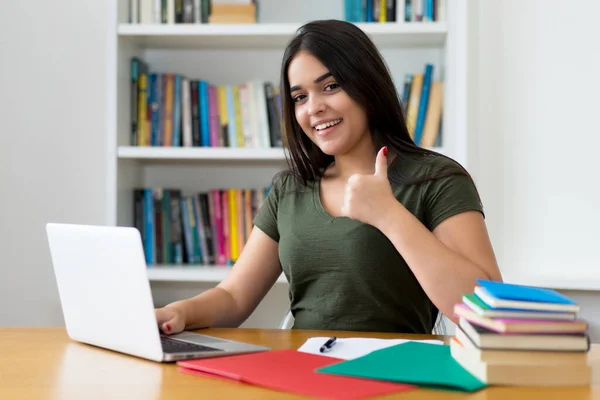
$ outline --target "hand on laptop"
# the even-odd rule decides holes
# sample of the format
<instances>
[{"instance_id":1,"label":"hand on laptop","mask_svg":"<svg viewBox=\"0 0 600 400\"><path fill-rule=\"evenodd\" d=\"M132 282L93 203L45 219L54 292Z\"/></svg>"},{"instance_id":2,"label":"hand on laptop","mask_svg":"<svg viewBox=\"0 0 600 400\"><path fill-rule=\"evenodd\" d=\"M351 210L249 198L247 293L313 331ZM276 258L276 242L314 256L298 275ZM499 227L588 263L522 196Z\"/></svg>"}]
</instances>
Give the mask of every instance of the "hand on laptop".
<instances>
[{"instance_id":1,"label":"hand on laptop","mask_svg":"<svg viewBox=\"0 0 600 400\"><path fill-rule=\"evenodd\" d=\"M155 309L155 312L158 325L162 332L169 334L173 334L178 333L184 330L185 324L184 317L179 309L172 307L166 306L161 308Z\"/></svg>"}]
</instances>

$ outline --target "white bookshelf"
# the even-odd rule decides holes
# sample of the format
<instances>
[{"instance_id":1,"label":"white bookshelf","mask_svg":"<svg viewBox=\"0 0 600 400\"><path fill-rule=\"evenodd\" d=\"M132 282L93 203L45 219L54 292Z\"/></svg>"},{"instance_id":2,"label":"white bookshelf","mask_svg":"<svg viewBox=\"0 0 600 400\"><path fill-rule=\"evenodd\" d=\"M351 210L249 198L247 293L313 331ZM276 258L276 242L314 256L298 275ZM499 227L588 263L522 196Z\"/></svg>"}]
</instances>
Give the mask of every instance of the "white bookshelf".
<instances>
[{"instance_id":1,"label":"white bookshelf","mask_svg":"<svg viewBox=\"0 0 600 400\"><path fill-rule=\"evenodd\" d=\"M279 148L261 149L233 148L180 147L175 148L167 147L151 147L129 146L122 146L118 148L117 153L119 159L146 160L168 160L172 161L183 160L190 160L199 162L204 161L214 161L218 160L227 162L250 161L278 162L286 159L284 149ZM445 149L442 147L435 147L430 149L445 155Z\"/></svg>"},{"instance_id":2,"label":"white bookshelf","mask_svg":"<svg viewBox=\"0 0 600 400\"><path fill-rule=\"evenodd\" d=\"M220 283L229 273L232 267L224 266L166 266L156 265L148 268L147 272L148 276L151 281L166 282L203 282ZM281 283L286 283L287 281L283 273L277 280Z\"/></svg>"},{"instance_id":3,"label":"white bookshelf","mask_svg":"<svg viewBox=\"0 0 600 400\"><path fill-rule=\"evenodd\" d=\"M133 188L159 186L180 188L185 192L196 192L217 187L267 187L274 174L286 167L284 150L280 149L131 147L130 142L130 59L134 56L142 58L155 71L174 72L196 79L202 78L210 82L234 84L257 78L278 83L284 47L301 23L312 19L343 18L343 2L324 2L306 0L302 9L296 0L261 0L259 20L265 22L249 25L162 25L127 24L128 1L113 0L107 63L108 112L107 119L107 177L109 189L106 202L109 225L133 225ZM467 122L466 96L467 70L466 3L448 0L445 22L425 23L356 24L372 37L386 60L397 86L401 88L404 75L423 71L425 63L430 62L435 66L434 79L444 79L443 134L442 147L433 149L447 155L466 165L468 146L466 134ZM230 269L222 266L203 267L195 266L155 266L148 269L149 279L156 282L219 282ZM287 283L283 275L277 282Z\"/></svg>"},{"instance_id":4,"label":"white bookshelf","mask_svg":"<svg viewBox=\"0 0 600 400\"><path fill-rule=\"evenodd\" d=\"M283 48L297 29L302 25L298 23L265 23L240 25L228 24L177 24L171 25L163 24L159 25L151 24L130 24L126 23L118 25L118 32L119 36L133 39L143 46L150 48L176 49L185 48L189 49L216 48L236 48L242 46L246 48L261 48L270 47ZM435 22L436 23L419 24L385 23L387 24L361 23L357 24L375 40L378 44L407 47L439 47L444 45L446 39L447 27L445 23Z\"/></svg>"},{"instance_id":5,"label":"white bookshelf","mask_svg":"<svg viewBox=\"0 0 600 400\"><path fill-rule=\"evenodd\" d=\"M118 148L118 155L119 159L151 160L195 160L199 161L206 160L237 161L280 161L285 160L284 150L280 148L260 149L236 148L220 148L198 147L151 147L129 146L122 146Z\"/></svg>"}]
</instances>

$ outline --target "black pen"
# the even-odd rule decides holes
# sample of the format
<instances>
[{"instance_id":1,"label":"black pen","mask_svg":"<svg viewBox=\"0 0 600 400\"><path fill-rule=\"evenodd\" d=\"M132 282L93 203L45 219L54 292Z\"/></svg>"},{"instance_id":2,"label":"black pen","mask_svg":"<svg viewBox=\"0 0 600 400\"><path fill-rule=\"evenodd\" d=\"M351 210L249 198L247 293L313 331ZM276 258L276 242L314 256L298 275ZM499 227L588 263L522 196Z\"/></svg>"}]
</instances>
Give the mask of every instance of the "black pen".
<instances>
[{"instance_id":1,"label":"black pen","mask_svg":"<svg viewBox=\"0 0 600 400\"><path fill-rule=\"evenodd\" d=\"M329 339L321 346L320 351L321 353L329 351L335 343L337 339L335 336L334 336Z\"/></svg>"}]
</instances>

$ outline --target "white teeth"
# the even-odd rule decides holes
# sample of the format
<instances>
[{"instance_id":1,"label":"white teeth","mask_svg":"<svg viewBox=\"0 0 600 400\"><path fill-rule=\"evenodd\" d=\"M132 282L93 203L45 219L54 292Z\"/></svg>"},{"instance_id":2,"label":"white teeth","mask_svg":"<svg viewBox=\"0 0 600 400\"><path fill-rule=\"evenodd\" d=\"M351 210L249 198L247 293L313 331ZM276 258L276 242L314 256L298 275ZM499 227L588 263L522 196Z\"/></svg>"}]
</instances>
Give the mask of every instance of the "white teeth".
<instances>
[{"instance_id":1,"label":"white teeth","mask_svg":"<svg viewBox=\"0 0 600 400\"><path fill-rule=\"evenodd\" d=\"M316 130L321 130L326 128L332 126L339 124L342 120L343 119L339 119L337 120L330 121L316 126L315 127Z\"/></svg>"}]
</instances>

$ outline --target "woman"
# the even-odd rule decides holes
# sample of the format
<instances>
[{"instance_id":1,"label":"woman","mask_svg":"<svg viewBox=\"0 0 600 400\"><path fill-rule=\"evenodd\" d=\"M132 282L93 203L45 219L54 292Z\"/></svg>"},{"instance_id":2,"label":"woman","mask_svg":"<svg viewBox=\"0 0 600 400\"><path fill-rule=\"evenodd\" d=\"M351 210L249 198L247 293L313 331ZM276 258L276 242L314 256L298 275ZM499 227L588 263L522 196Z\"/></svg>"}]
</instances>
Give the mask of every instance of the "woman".
<instances>
[{"instance_id":1,"label":"woman","mask_svg":"<svg viewBox=\"0 0 600 400\"><path fill-rule=\"evenodd\" d=\"M302 27L284 52L281 76L285 141L290 153L290 170L276 177L273 187L255 218L253 230L237 262L227 278L216 287L193 298L175 302L156 310L157 322L165 333L215 326L238 326L248 317L267 293L283 270L290 284L291 310L295 320L294 328L417 333L431 333L439 310L454 322L453 308L464 293L472 292L478 278L496 280L501 278L486 229L478 193L468 173L451 159L416 146L411 140L393 83L382 57L368 37L354 24L332 20L311 22Z\"/></svg>"}]
</instances>

